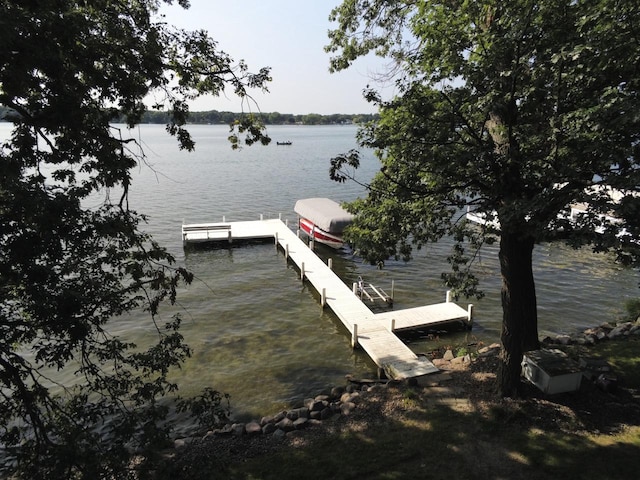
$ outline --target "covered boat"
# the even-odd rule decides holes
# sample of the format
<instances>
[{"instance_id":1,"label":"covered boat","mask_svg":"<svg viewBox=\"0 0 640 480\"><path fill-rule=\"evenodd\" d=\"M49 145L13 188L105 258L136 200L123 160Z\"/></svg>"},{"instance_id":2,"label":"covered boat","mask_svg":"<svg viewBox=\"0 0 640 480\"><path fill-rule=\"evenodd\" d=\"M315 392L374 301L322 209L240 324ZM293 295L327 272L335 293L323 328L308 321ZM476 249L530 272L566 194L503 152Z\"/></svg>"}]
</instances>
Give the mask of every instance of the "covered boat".
<instances>
[{"instance_id":1,"label":"covered boat","mask_svg":"<svg viewBox=\"0 0 640 480\"><path fill-rule=\"evenodd\" d=\"M325 244L334 248L339 248L343 246L342 234L344 229L353 221L353 215L346 211L336 202L327 198L311 198L298 200L295 205L294 210L299 216L299 227L311 238L315 241Z\"/></svg>"}]
</instances>

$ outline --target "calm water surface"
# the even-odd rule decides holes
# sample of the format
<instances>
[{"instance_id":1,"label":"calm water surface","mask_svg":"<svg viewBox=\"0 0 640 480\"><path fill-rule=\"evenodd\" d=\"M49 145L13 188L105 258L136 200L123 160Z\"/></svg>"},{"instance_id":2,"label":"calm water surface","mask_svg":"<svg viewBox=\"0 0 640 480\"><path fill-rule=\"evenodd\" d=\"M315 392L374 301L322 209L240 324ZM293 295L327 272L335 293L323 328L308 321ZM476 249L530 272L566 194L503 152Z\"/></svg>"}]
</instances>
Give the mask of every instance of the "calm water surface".
<instances>
[{"instance_id":1,"label":"calm water surface","mask_svg":"<svg viewBox=\"0 0 640 480\"><path fill-rule=\"evenodd\" d=\"M329 386L344 383L344 375L369 376L376 374L373 363L360 351L352 351L347 333L331 312L321 310L315 290L299 281L297 272L272 245L252 245L230 248L184 251L181 241L181 223L249 220L280 215L294 225L297 219L292 209L298 198L321 196L346 202L366 193L358 183L337 184L328 180L329 158L356 147L354 126L288 126L270 127L273 145L249 147L233 152L227 141L227 126L190 126L197 145L195 153L180 152L162 126L144 125L132 133L140 140L149 162L136 170L130 195L131 207L150 216L147 230L197 276L194 283L180 292L178 307L162 311L165 320L178 311L183 316L183 333L195 353L175 376L183 396L197 393L206 385L230 394L235 418L245 420L278 411ZM576 251L559 244L537 246L534 257L540 334L572 332L621 315L625 299L638 296L638 274L614 264L609 257L584 250ZM443 301L445 293L439 274L447 269L448 242L443 242L419 251L411 263L389 262L382 271L362 263L347 253L321 249L318 254L326 258L331 254L336 271L349 285L361 274L365 280L388 289L395 281L395 308L400 309ZM473 331L441 335L438 339L412 338L409 343L416 353L432 351L436 346L478 341L491 342L499 339L501 315L496 247L485 248L480 276L487 296L475 304L475 321ZM142 345L154 333L145 314L132 314L114 320L114 329ZM366 183L380 166L370 151L366 152L357 176ZM0 138L7 135L9 125L0 123ZM275 141L291 140L292 146L276 146Z\"/></svg>"}]
</instances>

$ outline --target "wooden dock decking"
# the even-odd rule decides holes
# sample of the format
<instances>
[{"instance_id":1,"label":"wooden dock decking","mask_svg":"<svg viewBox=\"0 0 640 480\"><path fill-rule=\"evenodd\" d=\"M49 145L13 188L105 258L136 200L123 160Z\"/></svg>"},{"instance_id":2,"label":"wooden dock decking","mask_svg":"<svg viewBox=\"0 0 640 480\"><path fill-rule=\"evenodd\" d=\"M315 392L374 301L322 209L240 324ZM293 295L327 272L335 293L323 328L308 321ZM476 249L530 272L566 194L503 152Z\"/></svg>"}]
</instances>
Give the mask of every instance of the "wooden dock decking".
<instances>
[{"instance_id":1,"label":"wooden dock decking","mask_svg":"<svg viewBox=\"0 0 640 480\"><path fill-rule=\"evenodd\" d=\"M295 263L299 270L301 278L311 283L320 295L322 305L330 307L350 333L353 347L360 346L388 377L398 379L411 378L437 372L437 368L426 358L417 355L392 332L454 322L461 322L470 326L472 314L472 305L466 310L450 301L438 304L402 310L396 310L374 314L347 285L280 219L253 221L182 225L183 244L273 238L283 251L286 257Z\"/></svg>"}]
</instances>

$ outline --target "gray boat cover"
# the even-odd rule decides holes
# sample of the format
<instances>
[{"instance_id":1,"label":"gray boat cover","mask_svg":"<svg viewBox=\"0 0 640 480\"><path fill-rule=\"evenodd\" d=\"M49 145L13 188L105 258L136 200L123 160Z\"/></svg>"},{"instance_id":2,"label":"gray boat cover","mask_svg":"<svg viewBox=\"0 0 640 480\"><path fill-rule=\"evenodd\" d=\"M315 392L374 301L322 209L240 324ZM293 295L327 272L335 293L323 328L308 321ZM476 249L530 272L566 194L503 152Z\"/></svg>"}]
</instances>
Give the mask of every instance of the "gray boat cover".
<instances>
[{"instance_id":1,"label":"gray boat cover","mask_svg":"<svg viewBox=\"0 0 640 480\"><path fill-rule=\"evenodd\" d=\"M298 200L295 205L294 210L297 214L313 223L319 228L327 232L341 234L345 227L351 223L354 217L337 203L327 198L309 198Z\"/></svg>"}]
</instances>

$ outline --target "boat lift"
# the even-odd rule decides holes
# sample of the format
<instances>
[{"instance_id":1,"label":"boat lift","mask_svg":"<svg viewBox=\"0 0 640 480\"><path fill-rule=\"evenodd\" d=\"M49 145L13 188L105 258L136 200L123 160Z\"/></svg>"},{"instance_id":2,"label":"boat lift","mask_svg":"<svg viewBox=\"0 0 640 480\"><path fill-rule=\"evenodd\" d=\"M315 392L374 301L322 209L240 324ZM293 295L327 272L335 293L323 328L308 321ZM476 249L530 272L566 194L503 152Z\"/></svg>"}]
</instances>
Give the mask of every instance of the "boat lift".
<instances>
[{"instance_id":1,"label":"boat lift","mask_svg":"<svg viewBox=\"0 0 640 480\"><path fill-rule=\"evenodd\" d=\"M393 298L394 286L392 280L391 295L387 294L383 289L370 283L366 284L361 276L358 277L358 282L353 284L353 291L363 302L367 300L376 306L380 301L389 306L393 306Z\"/></svg>"}]
</instances>

